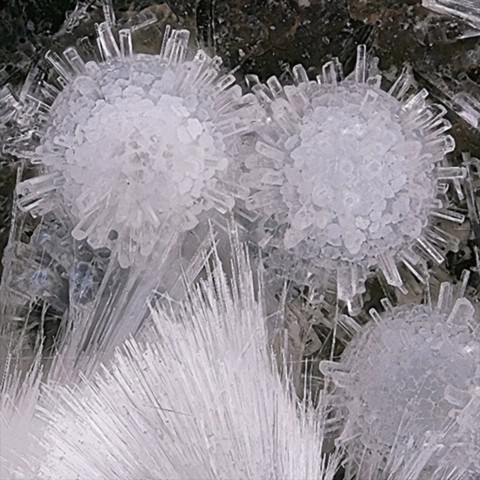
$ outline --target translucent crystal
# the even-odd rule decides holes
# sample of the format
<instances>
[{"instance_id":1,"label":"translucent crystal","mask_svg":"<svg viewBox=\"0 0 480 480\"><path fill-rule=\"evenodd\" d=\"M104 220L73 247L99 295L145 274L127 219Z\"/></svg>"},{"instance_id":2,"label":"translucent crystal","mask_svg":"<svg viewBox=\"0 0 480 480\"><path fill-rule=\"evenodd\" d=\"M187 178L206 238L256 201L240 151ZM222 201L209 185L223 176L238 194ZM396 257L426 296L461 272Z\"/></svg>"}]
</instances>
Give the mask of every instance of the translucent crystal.
<instances>
[{"instance_id":1,"label":"translucent crystal","mask_svg":"<svg viewBox=\"0 0 480 480\"><path fill-rule=\"evenodd\" d=\"M348 269L358 270L354 277L362 279L372 267L383 271L389 284L401 288L404 282L396 268L401 252L421 240L430 215L436 208L438 176L435 171L445 154L453 149L453 138L445 134L451 125L444 117L447 109L438 105L428 105L425 100L428 94L425 89L408 96L411 80L407 72L403 73L388 93L382 90L370 74L364 46L359 46L356 67L350 77L341 82L341 69L335 61L326 65L316 82L309 81L305 74L298 74L296 86L288 85L280 89L275 82L270 81L270 89L257 84L252 89L264 107L266 121L257 130L259 137L255 150L245 164L247 172L241 179L252 191L245 206L259 215L256 232L270 266L286 277L301 277L312 286L316 278ZM339 297L349 303L362 289L362 280L349 286L338 283ZM426 253L437 260L437 252L430 247Z\"/></svg>"},{"instance_id":2,"label":"translucent crystal","mask_svg":"<svg viewBox=\"0 0 480 480\"><path fill-rule=\"evenodd\" d=\"M190 230L211 210L226 212L232 208L235 194L223 188L228 184L219 181L234 181L232 160L240 134L249 129L254 118L251 103L233 87L234 77L220 74L218 57L213 59L199 50L193 59L186 60L189 32L166 29L162 54L156 55L135 54L129 29L121 29L119 47L109 22L103 22L97 28L98 42L105 62L85 61L72 46L63 52L66 62L57 53L48 52L46 58L58 75L57 79L64 87L47 110L44 128L37 132L40 141L36 147L15 152L20 155L31 157L47 171L43 176L23 181L18 188L21 208L40 215L51 209L52 197L62 201L75 223L73 235L77 240L86 239L93 248L116 246L123 267L130 265L137 254L148 256L156 244L162 229L172 233ZM232 135L230 120L234 114L236 135Z\"/></svg>"},{"instance_id":3,"label":"translucent crystal","mask_svg":"<svg viewBox=\"0 0 480 480\"><path fill-rule=\"evenodd\" d=\"M369 465L382 469L395 448L397 457L420 448L430 439L436 438L434 451L423 468L419 479L441 478L449 472L466 470L461 479L475 480L480 472L480 355L480 323L473 306L465 297L455 298L453 285L446 283L441 286L437 305L433 307L426 305L408 305L391 309L381 315L372 310L374 321L359 329L338 363L322 362L319 368L331 382L332 404L340 434L336 442L346 448L354 464L362 462L367 472ZM333 403L334 398L342 398L340 402Z\"/></svg>"},{"instance_id":4,"label":"translucent crystal","mask_svg":"<svg viewBox=\"0 0 480 480\"><path fill-rule=\"evenodd\" d=\"M452 15L461 18L475 27L480 29L480 6L477 0L422 0L422 6L429 9L442 14Z\"/></svg>"},{"instance_id":5,"label":"translucent crystal","mask_svg":"<svg viewBox=\"0 0 480 480\"><path fill-rule=\"evenodd\" d=\"M454 96L452 100L454 109L462 118L475 128L480 128L480 101L468 92L460 92Z\"/></svg>"},{"instance_id":6,"label":"translucent crystal","mask_svg":"<svg viewBox=\"0 0 480 480\"><path fill-rule=\"evenodd\" d=\"M44 422L45 434L25 462L31 466L22 470L24 478L85 479L235 479L266 480L270 478L332 480L339 461L335 454L327 461L322 451L323 431L322 406L310 409L297 401L289 377L279 375L267 341L266 316L244 253L236 257L235 281L231 284L216 261L215 269L201 287L191 292L189 299L177 308L153 308L153 323L144 333L145 341L129 340L118 352L112 365L104 368L94 379L70 388L50 389L50 393L56 400L55 404L40 408L38 418Z\"/></svg>"}]
</instances>

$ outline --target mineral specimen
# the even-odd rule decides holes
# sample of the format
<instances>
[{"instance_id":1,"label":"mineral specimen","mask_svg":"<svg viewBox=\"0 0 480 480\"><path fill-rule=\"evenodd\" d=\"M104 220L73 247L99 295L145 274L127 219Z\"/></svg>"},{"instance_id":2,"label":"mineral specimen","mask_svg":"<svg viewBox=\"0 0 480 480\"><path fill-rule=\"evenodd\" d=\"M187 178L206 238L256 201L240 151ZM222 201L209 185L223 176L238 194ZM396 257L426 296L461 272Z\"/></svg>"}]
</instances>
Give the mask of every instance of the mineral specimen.
<instances>
[{"instance_id":1,"label":"mineral specimen","mask_svg":"<svg viewBox=\"0 0 480 480\"><path fill-rule=\"evenodd\" d=\"M369 269L380 269L390 285L403 289L403 281L397 265L402 262L414 270L413 264L418 263L418 251L439 263L443 261L442 254L429 232L429 215L441 216L461 223L464 216L444 209L437 197L437 180L466 176L462 167L448 168L442 164L445 154L454 149L454 139L445 133L451 125L444 117L446 109L439 105L426 103L427 90L409 96L411 78L407 68L387 93L381 88L382 78L367 62L365 46L359 46L355 71L343 81L341 67L335 59L325 65L316 82L309 80L303 66L293 68L295 85L282 86L274 76L265 85L258 83L252 89L265 110L266 121L258 130L259 139L256 144L256 152L247 157L242 182L252 190L244 206L256 214L256 238L270 268L275 269L282 275L313 287L324 285L330 274L336 274L339 298L347 302L351 313L358 312L358 298Z\"/></svg>"},{"instance_id":2,"label":"mineral specimen","mask_svg":"<svg viewBox=\"0 0 480 480\"><path fill-rule=\"evenodd\" d=\"M364 327L356 326L356 333L338 363L329 361L321 362L320 368L330 382L335 399L334 414L336 421L331 423L341 428L337 443L345 447L356 464L375 465L380 469L384 466L392 448L405 452L429 446L433 448L430 458L426 461L421 478L442 478L451 472L465 470L463 479L477 479L480 472L480 324L472 304L465 297L455 298L453 284L443 283L437 305L408 305L390 309L381 316L372 309L373 320ZM348 319L348 325L356 325L352 319Z\"/></svg>"},{"instance_id":3,"label":"mineral specimen","mask_svg":"<svg viewBox=\"0 0 480 480\"><path fill-rule=\"evenodd\" d=\"M166 29L161 52L157 55L134 54L131 31L125 28L119 32L119 46L108 22L98 25L97 34L103 61L85 61L73 46L63 52L64 59L50 50L45 57L58 74L57 82L63 87L60 93L54 86L45 83L36 95L26 94L20 114L41 127L27 129L24 136L13 140L10 150L42 167L43 174L23 181L18 188L21 208L34 214L42 214L53 209L60 201L70 213L75 224L72 235L78 240L86 239L93 248L115 248L122 266L130 266L136 255L148 256L154 248L161 248L174 234L192 230L208 211L229 212L239 189L234 182L232 157L235 153L239 134L249 129L254 119L252 96L242 96L240 86L233 86L235 77L220 73L221 59L211 58L199 49L193 59L187 60L189 31Z\"/></svg>"},{"instance_id":4,"label":"mineral specimen","mask_svg":"<svg viewBox=\"0 0 480 480\"><path fill-rule=\"evenodd\" d=\"M203 285L192 291L188 300L178 308L154 308L153 323L146 333L146 343L132 339L118 352L112 366L101 371L93 381L54 391L56 402L48 411L44 408L41 417L46 423L46 433L31 460L40 459L40 470L32 470L31 476L53 480L121 478L127 480L148 479L237 479L266 480L271 478L288 480L295 479L332 480L338 464L335 455L327 462L322 452L323 411L298 402L289 379L278 374L267 339L265 314L246 257L233 256L238 260L233 285L220 269L219 263Z\"/></svg>"}]
</instances>

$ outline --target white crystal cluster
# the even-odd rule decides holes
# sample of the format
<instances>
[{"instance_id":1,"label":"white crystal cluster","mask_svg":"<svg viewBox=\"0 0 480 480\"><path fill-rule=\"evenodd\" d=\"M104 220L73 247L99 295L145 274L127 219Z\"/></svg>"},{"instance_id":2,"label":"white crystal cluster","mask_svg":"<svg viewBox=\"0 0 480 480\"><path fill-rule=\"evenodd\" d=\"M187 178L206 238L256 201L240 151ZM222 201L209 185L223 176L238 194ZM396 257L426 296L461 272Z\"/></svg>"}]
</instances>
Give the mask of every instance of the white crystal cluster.
<instances>
[{"instance_id":1,"label":"white crystal cluster","mask_svg":"<svg viewBox=\"0 0 480 480\"><path fill-rule=\"evenodd\" d=\"M457 239L429 221L431 215L462 224L463 215L443 205L437 195L448 190L446 181L455 180L455 191L473 213L474 189L466 199L459 180L466 179L466 168L440 164L454 146L444 108L426 101L427 91L415 92L406 69L387 93L374 62L368 62L365 45L358 46L355 71L344 80L338 59L325 64L314 82L300 65L292 69L294 85L282 85L274 76L263 85L251 76L253 94L243 95L233 76L220 73L221 60L199 51L188 57L188 31L167 29L159 55L135 54L132 37L135 28L116 31L111 0L102 0L106 21L96 27L101 61L83 58L74 47L45 56L55 72L53 84L38 81L35 67L17 96L1 89L2 121L18 120L17 134L4 151L31 160L40 173L18 184L18 207L43 218L31 236L25 234L25 215L16 216L10 239L12 262L6 262L0 298L0 310L10 322L0 320L0 440L0 478L60 480L163 479L333 479L342 454L348 480L478 480L480 472L480 325L473 306L461 295L454 301L451 284L443 284L438 305L388 307L383 317L371 309L373 321L363 326L343 315L327 328L334 338L343 327L342 340L356 333L338 362L320 362L331 409L324 410L324 391L316 404L299 401L302 378L307 339L321 339L303 333L307 312L293 309L300 320L283 332L283 364L275 361L266 327L284 321L280 312L267 316L262 305L278 307L275 296L261 291L288 278L315 290L336 276L338 299L346 301L351 314L360 312L364 280L370 271L381 270L388 284L403 289L402 267L427 285L421 266L430 258L439 263ZM268 268L258 272L261 287L257 289L233 219L238 221L258 247ZM44 362L45 319L49 308L56 308L63 318L53 357ZM228 228L234 252L226 252L225 237L201 240L210 223L218 225L233 210ZM38 332L31 350L36 353L29 371L20 360L33 325ZM323 446L326 418L338 445L327 459ZM224 254L232 259L227 277L218 258ZM41 321L31 321L32 305L42 306ZM189 288L201 275L206 279L199 287Z\"/></svg>"},{"instance_id":2,"label":"white crystal cluster","mask_svg":"<svg viewBox=\"0 0 480 480\"><path fill-rule=\"evenodd\" d=\"M427 225L430 213L437 207L437 177L435 167L453 147L453 139L444 133L451 125L444 119L445 109L436 105L429 106L425 103L426 91L407 97L408 81L401 77L388 94L381 89L379 75L369 77L364 55L364 47L360 47L354 77L338 82L339 68L334 62L327 64L317 82L310 81L300 65L294 71L296 85L282 86L274 77L265 84L252 87L265 109L267 120L258 131L260 138L256 145L256 152L245 161L247 172L241 179L252 191L245 206L258 215L257 239L272 266L290 278L307 279L314 273L321 277L323 272L334 272L345 267L366 271L371 267L382 267L390 284L401 284L395 266L399 252L414 245Z\"/></svg>"},{"instance_id":3,"label":"white crystal cluster","mask_svg":"<svg viewBox=\"0 0 480 480\"><path fill-rule=\"evenodd\" d=\"M319 88L311 100L311 109L299 120L298 133L287 138L284 145L291 162L285 169L284 182L281 187L281 199L286 208L289 226L284 235L284 247L290 249L299 246L307 253L312 252L313 261L332 267L340 260L363 263L370 267L378 254L397 250L404 244L418 237L426 223L436 192L436 179L432 173L434 166L431 155L419 132L403 127L408 121L408 113L397 100L380 90L367 86L353 84L349 86ZM275 172L271 170L262 175L261 184L270 186ZM315 248L319 248L321 259L314 258Z\"/></svg>"},{"instance_id":4,"label":"white crystal cluster","mask_svg":"<svg viewBox=\"0 0 480 480\"><path fill-rule=\"evenodd\" d=\"M201 212L212 207L211 202L200 202L203 193L216 189L216 174L228 168L223 137L200 101L198 93L183 97L174 94L178 87L178 77L161 59L139 55L132 67L120 62L107 64L101 69L95 63L87 64L93 71L90 77L78 77L61 95L53 109L50 126L36 153L51 170L61 169L62 179L61 194L75 216L80 220L74 232L75 237L88 236L93 247L104 246L109 232L114 229L122 235L124 230L131 229L130 236L142 244L141 237L151 238L163 220L173 215L182 221L182 228L189 229L195 225ZM227 198L226 208L231 207L232 198ZM59 156L65 160L59 164ZM132 215L137 211L143 215Z\"/></svg>"},{"instance_id":5,"label":"white crystal cluster","mask_svg":"<svg viewBox=\"0 0 480 480\"><path fill-rule=\"evenodd\" d=\"M86 239L93 248L112 247L115 240L122 265L130 265L136 252L147 257L160 239L194 228L208 212L215 210L224 213L232 209L234 202L234 191L226 185L232 183L233 157L238 134L247 129L249 121L245 119L246 103L238 88L231 88L235 77L221 74L219 69L221 61L217 58L212 59L200 50L192 60L185 60L188 31L178 31L171 34L166 31L165 52L159 55L132 54L128 57L114 56L101 63L90 61L84 64L77 52L67 49L65 54L77 71L56 98L49 111L46 127L32 160L44 166L46 175L20 183L21 206L42 213L50 195L59 193L61 201L76 221L73 236L77 239ZM54 58L57 69L60 62Z\"/></svg>"},{"instance_id":6,"label":"white crystal cluster","mask_svg":"<svg viewBox=\"0 0 480 480\"><path fill-rule=\"evenodd\" d=\"M154 308L153 324L145 333L146 343L131 339L119 350L111 367L106 367L92 380L81 385L54 391L55 404L41 412L46 430L41 442L42 446L30 455L30 477L55 480L85 479L98 480L179 479L216 479L285 480L300 479L332 480L338 464L335 455L327 463L322 451L323 425L322 408L310 409L298 404L290 380L278 375L267 340L265 314L244 255L240 253L233 283L221 272L218 260L215 271L178 309Z\"/></svg>"},{"instance_id":7,"label":"white crystal cluster","mask_svg":"<svg viewBox=\"0 0 480 480\"><path fill-rule=\"evenodd\" d=\"M423 305L398 307L379 317L377 313L373 321L361 328L343 353L339 363L321 362L320 369L332 383L336 399L334 408L341 432L338 443L344 446L357 464L384 466L393 448L408 450L413 448L420 449L425 445L433 446L432 453L424 467L421 478L441 478L449 472L465 470L462 479L477 479L480 472L480 324L472 304L466 298L460 298L451 306L450 285L444 283L441 303L435 308Z\"/></svg>"}]
</instances>

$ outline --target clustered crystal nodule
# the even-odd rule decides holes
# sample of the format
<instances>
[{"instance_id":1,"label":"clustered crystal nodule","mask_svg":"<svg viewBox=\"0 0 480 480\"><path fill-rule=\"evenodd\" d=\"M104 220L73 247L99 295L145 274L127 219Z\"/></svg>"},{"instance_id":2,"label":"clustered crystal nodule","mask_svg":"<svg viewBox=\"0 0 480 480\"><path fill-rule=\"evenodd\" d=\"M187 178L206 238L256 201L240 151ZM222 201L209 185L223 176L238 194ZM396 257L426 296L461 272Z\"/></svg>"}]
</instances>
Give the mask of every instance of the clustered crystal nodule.
<instances>
[{"instance_id":1,"label":"clustered crystal nodule","mask_svg":"<svg viewBox=\"0 0 480 480\"><path fill-rule=\"evenodd\" d=\"M373 320L363 327L357 324L355 333L338 362L320 361L320 368L327 380L332 397L331 406L337 421L334 426L340 433L336 441L348 451L351 458L366 471L376 465L381 470L392 449L408 449L408 443L420 450L427 445L432 449L431 454L425 461L420 479L441 478L456 470L464 469L464 479L474 478L480 470L480 346L480 326L472 303L464 297L455 298L453 284L442 283L437 306L411 304L394 308L390 306L382 316L372 310ZM350 326L355 324L354 319L347 319Z\"/></svg>"},{"instance_id":2,"label":"clustered crystal nodule","mask_svg":"<svg viewBox=\"0 0 480 480\"><path fill-rule=\"evenodd\" d=\"M40 142L30 157L45 168L45 175L21 182L18 189L22 208L38 214L54 208L56 192L75 221L74 238L87 240L93 248L107 247L116 250L122 266L130 266L138 253L146 258L164 239L195 228L199 222L204 224L215 210L223 215L233 211L247 223L251 241L262 250L268 268L282 278L293 279L300 285L323 289L331 276L336 278L338 298L348 303L350 314L357 314L369 269L381 270L389 284L404 290L399 264L411 265L416 249L441 263L444 253L428 238L430 215L449 216L448 209L437 197L437 181L449 179L441 172L443 157L455 147L443 106L426 104L426 90L410 96L411 78L405 71L387 93L381 89L382 76L370 69L364 45L358 47L356 68L350 77L341 79L341 66L334 60L325 65L317 81L311 81L301 65L293 69L295 84L282 86L274 76L265 85L256 81L250 94L242 95L233 75L224 75L219 69L221 61L199 50L192 60L187 60L188 31L167 31L160 55L134 55L130 34L122 33L120 49L106 22L97 30L105 62L84 61L72 46L63 52L66 62L50 52L48 57L65 85L48 110ZM463 216L453 214L450 219L461 222ZM247 135L255 141L241 142Z\"/></svg>"},{"instance_id":3,"label":"clustered crystal nodule","mask_svg":"<svg viewBox=\"0 0 480 480\"><path fill-rule=\"evenodd\" d=\"M455 146L453 138L445 133L451 125L444 117L446 109L439 105L425 103L427 92L423 90L409 96L411 77L404 71L388 92L382 91L382 75L369 70L364 45L358 47L356 68L348 78L343 79L340 65L335 60L327 63L316 81L311 81L301 65L293 69L295 84L282 86L274 76L264 86L254 78L253 91L264 108L268 122L259 130L254 152L250 152L245 162L247 172L242 175L242 182L252 192L245 203L246 209L258 214L253 229L270 268L302 285L324 286L330 276L336 277L338 297L348 303L350 312L357 315L360 304L358 297L364 290L363 282L372 268L383 272L388 284L403 289L403 280L397 265L408 260L411 250L418 249L438 261L438 253L428 240L429 218L444 207L437 197L437 183L443 176L441 165L446 153L451 152Z\"/></svg>"},{"instance_id":4,"label":"clustered crystal nodule","mask_svg":"<svg viewBox=\"0 0 480 480\"><path fill-rule=\"evenodd\" d=\"M241 95L240 87L233 85L235 77L220 72L221 59L212 58L199 49L193 59L186 59L189 32L185 30L166 30L162 50L159 55L134 54L130 44L120 51L107 24L101 24L99 33L105 62L84 61L74 47L66 48L64 55L66 62L51 52L47 58L56 68L66 85L51 104L39 144L31 155L34 162L45 166L45 175L24 181L19 186L20 204L24 209L39 214L54 208L56 192L74 220L75 226L72 234L75 239L86 239L93 248L116 248L121 264L126 267L134 263L136 253L146 257L166 238L192 229L213 210L225 213L233 208L235 201L235 156L240 133L249 129L255 118L249 97Z\"/></svg>"}]
</instances>

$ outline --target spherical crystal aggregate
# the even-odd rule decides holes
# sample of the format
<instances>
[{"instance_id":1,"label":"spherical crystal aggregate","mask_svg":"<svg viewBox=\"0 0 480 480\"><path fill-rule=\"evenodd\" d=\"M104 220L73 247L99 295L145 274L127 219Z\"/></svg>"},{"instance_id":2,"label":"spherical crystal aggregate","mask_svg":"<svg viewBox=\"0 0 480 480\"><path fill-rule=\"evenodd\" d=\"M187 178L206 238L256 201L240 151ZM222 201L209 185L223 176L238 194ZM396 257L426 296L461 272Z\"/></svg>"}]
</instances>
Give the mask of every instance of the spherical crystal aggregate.
<instances>
[{"instance_id":1,"label":"spherical crystal aggregate","mask_svg":"<svg viewBox=\"0 0 480 480\"><path fill-rule=\"evenodd\" d=\"M77 225L74 235L78 237L87 236L93 246L103 246L111 229L121 233L126 229L137 230L140 237L142 229L153 231L166 217L175 216L184 229L191 228L198 220L198 215L213 205L206 199L202 202L202 193L216 187L216 173L227 168L223 137L215 126L198 93L194 91L184 97L170 93L176 89L178 79L170 67L154 57L139 56L133 64L111 63L99 67L94 63L87 64L93 75L77 77L69 87L61 93L53 107L52 121L36 154L53 170L60 169L63 177L60 193L76 218L83 220L91 209L103 198L104 227L91 232ZM64 160L60 165L59 156Z\"/></svg>"},{"instance_id":2,"label":"spherical crystal aggregate","mask_svg":"<svg viewBox=\"0 0 480 480\"><path fill-rule=\"evenodd\" d=\"M162 49L159 55L136 54L124 41L119 49L109 26L102 24L97 36L105 61L84 61L72 46L64 51L69 67L55 54L49 52L46 58L56 70L61 90L51 85L44 87L42 95L58 92L51 104L45 103L41 95L32 103L46 106L36 136L40 140L33 152L28 151L32 142L20 153L43 169L39 176L22 181L18 186L19 204L23 210L42 215L56 208L59 198L75 224L72 234L76 240L86 239L93 248L108 248L116 250L122 266L132 265L137 254L147 258L154 249L162 250L189 230L216 214L224 215L233 208L236 196L245 194L236 183L234 159L241 136L255 120L253 95L243 95L232 74L221 74L221 58L211 58L199 49L191 59L187 59L188 31L166 29ZM123 29L119 39L131 37Z\"/></svg>"},{"instance_id":3,"label":"spherical crystal aggregate","mask_svg":"<svg viewBox=\"0 0 480 480\"><path fill-rule=\"evenodd\" d=\"M327 362L321 363L321 370L331 381L332 391L341 399L334 408L341 419L341 433L336 442L343 445L358 464L384 465L393 448L420 448L432 442L436 450L425 467L426 478L434 472L439 475L455 468L467 470L465 478L473 478L480 473L479 453L480 449L480 322L471 303L460 297L452 308L442 310L424 305L399 307L363 327L346 348L339 363Z\"/></svg>"},{"instance_id":4,"label":"spherical crystal aggregate","mask_svg":"<svg viewBox=\"0 0 480 480\"><path fill-rule=\"evenodd\" d=\"M428 255L438 253L423 241L430 217L443 206L438 199L438 166L454 147L453 137L445 134L451 125L444 117L446 109L438 105L425 103L428 93L424 90L408 96L410 82L401 76L389 92L382 90L380 75L369 77L359 48L356 70L362 74L342 81L337 80L338 68L330 62L325 67L334 73L317 77L317 82L310 81L302 66L294 68L295 84L283 86L274 76L265 85L257 83L252 87L264 110L265 120L257 130L258 137L254 150L246 158L241 181L251 190L244 206L256 215L254 240L261 249L266 262L282 276L314 287L323 283L325 276L337 275L339 298L348 302L363 290L361 286L370 270L382 270L391 286L402 287L402 279L397 268L402 253L421 242ZM345 287L339 276L356 278L352 283L359 283L355 288Z\"/></svg>"},{"instance_id":5,"label":"spherical crystal aggregate","mask_svg":"<svg viewBox=\"0 0 480 480\"><path fill-rule=\"evenodd\" d=\"M436 193L436 180L432 174L433 164L418 133L401 128L406 115L398 101L383 92L373 90L369 87L354 86L321 90L312 100L312 110L302 119L297 137L289 137L284 144L294 145L289 154L291 163L285 173L285 183L281 189L281 198L287 209L289 228L285 231L284 246L288 249L298 246L306 252L311 251L313 242L322 255L322 262L330 263L339 260L364 263L368 266L375 262L376 256L387 251L395 251L404 243L419 236L425 224L432 201ZM370 93L379 97L374 104L363 105L365 97Z\"/></svg>"}]
</instances>

